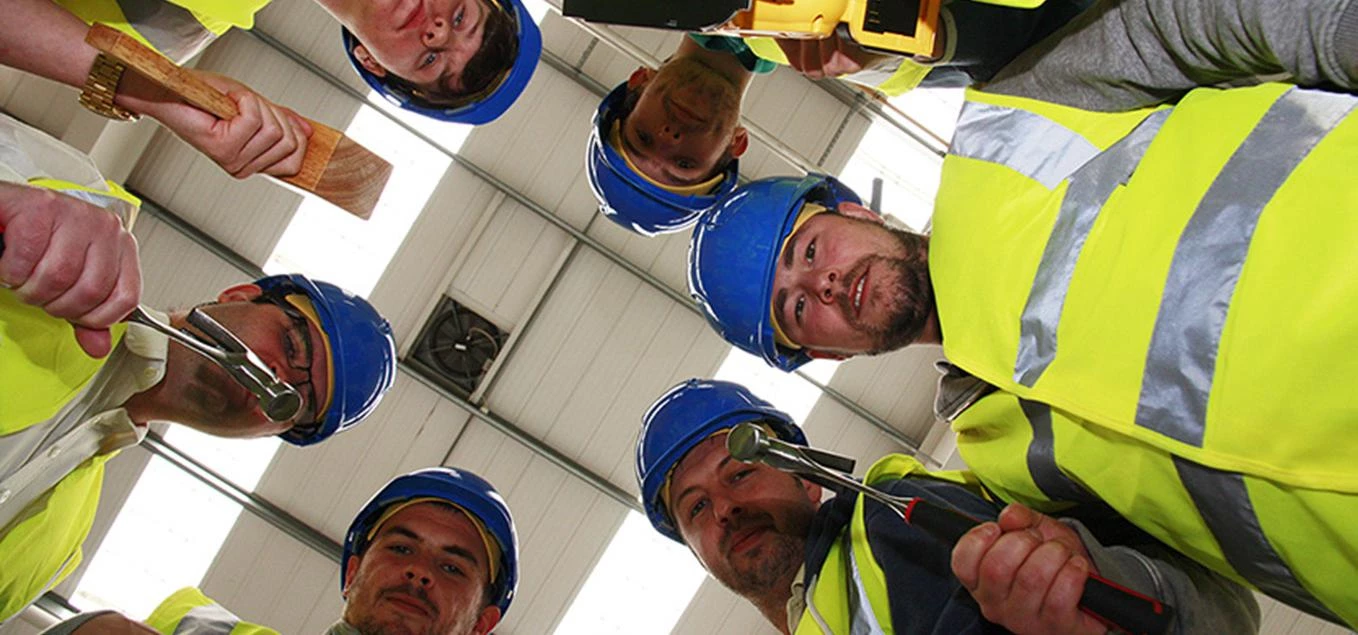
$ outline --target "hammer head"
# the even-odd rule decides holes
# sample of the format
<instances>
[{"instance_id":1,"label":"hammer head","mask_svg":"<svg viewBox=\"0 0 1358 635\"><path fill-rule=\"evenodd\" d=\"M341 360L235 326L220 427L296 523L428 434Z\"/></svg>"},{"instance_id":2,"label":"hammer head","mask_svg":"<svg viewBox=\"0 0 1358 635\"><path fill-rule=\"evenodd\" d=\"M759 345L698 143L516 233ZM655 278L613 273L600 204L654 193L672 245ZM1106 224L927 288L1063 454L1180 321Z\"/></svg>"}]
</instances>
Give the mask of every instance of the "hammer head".
<instances>
[{"instance_id":1,"label":"hammer head","mask_svg":"<svg viewBox=\"0 0 1358 635\"><path fill-rule=\"evenodd\" d=\"M750 462L758 460L769 448L768 438L764 430L754 423L747 422L735 426L728 434L726 441L726 446L730 455L737 460L744 462Z\"/></svg>"}]
</instances>

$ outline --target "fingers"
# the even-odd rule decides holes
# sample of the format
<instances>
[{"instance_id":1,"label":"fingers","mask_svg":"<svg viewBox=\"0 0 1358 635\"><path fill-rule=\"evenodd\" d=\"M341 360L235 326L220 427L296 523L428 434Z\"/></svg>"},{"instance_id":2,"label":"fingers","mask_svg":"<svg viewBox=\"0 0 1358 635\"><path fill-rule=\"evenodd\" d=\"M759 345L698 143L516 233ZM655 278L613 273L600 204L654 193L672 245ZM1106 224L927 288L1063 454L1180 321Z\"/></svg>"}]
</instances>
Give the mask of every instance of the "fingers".
<instances>
[{"instance_id":1,"label":"fingers","mask_svg":"<svg viewBox=\"0 0 1358 635\"><path fill-rule=\"evenodd\" d=\"M248 88L226 77L198 71L197 75L218 90L228 95L236 104L237 115L221 121L186 103L160 104L150 113L188 143L207 156L234 177L243 179L260 172L276 176L292 176L300 171L311 126L292 111L269 101Z\"/></svg>"},{"instance_id":2,"label":"fingers","mask_svg":"<svg viewBox=\"0 0 1358 635\"><path fill-rule=\"evenodd\" d=\"M805 39L778 39L777 43L788 59L790 66L810 79L821 79L846 75L861 71L870 57L855 43L833 34L825 38L813 40Z\"/></svg>"},{"instance_id":3,"label":"fingers","mask_svg":"<svg viewBox=\"0 0 1358 635\"><path fill-rule=\"evenodd\" d=\"M52 234L52 224L56 220L43 214L23 215L20 211L41 204L36 201L26 201L24 196L11 195L15 191L6 187L4 191L4 200L0 202L13 212L4 229L5 250L0 256L0 283L9 289L21 286L30 278L48 247ZM47 193L48 196L55 197L56 193Z\"/></svg>"},{"instance_id":4,"label":"fingers","mask_svg":"<svg viewBox=\"0 0 1358 635\"><path fill-rule=\"evenodd\" d=\"M111 332L107 329L91 329L75 325L74 329L77 342L87 355L96 358L101 358L109 354L111 350Z\"/></svg>"},{"instance_id":5,"label":"fingers","mask_svg":"<svg viewBox=\"0 0 1358 635\"><path fill-rule=\"evenodd\" d=\"M109 245L93 245L86 243L75 244L84 237L71 232L59 233L53 245L69 254L81 249L80 257L59 264L62 271L60 276L48 276L41 300L25 299L42 306L50 315L70 320L77 318L100 306L109 297L116 285L120 272L122 244L115 230L99 232L112 237L116 244ZM55 280L62 280L63 284L57 285L51 283ZM116 224L111 214L103 215ZM53 260L48 259L44 263L44 268ZM20 287L21 296L25 290Z\"/></svg>"},{"instance_id":6,"label":"fingers","mask_svg":"<svg viewBox=\"0 0 1358 635\"><path fill-rule=\"evenodd\" d=\"M57 214L51 225L44 227L50 233L42 241L46 246L42 253L38 256L29 274L14 290L24 302L45 308L60 296L74 288L84 273L90 245L96 236L108 236L108 228L103 220L107 219L116 221L106 212L95 209L95 213L102 218L92 215L88 219L70 212L70 206L58 204L51 212ZM97 290L85 289L80 294L96 295ZM7 253L11 237L7 228Z\"/></svg>"},{"instance_id":7,"label":"fingers","mask_svg":"<svg viewBox=\"0 0 1358 635\"><path fill-rule=\"evenodd\" d=\"M5 208L5 251L0 261L5 283L25 302L39 307L52 316L70 321L77 326L77 340L88 353L100 356L108 352L108 327L124 318L138 303L141 291L141 279L135 239L111 212L75 198L39 188L0 188L0 205Z\"/></svg>"},{"instance_id":8,"label":"fingers","mask_svg":"<svg viewBox=\"0 0 1358 635\"><path fill-rule=\"evenodd\" d=\"M139 303L142 290L142 281L137 244L131 233L123 232L120 237L121 247L119 261L112 266L117 272L116 279L112 286L111 290L100 304L76 316L72 321L76 324L98 329L103 328L124 320L127 316Z\"/></svg>"},{"instance_id":9,"label":"fingers","mask_svg":"<svg viewBox=\"0 0 1358 635\"><path fill-rule=\"evenodd\" d=\"M1055 518L1037 512L1020 504L1015 503L1008 506L1001 512L997 522L1002 530L1007 532L1022 529L1031 529L1044 541L1057 541L1063 544L1075 554L1088 558L1088 554L1078 533L1073 529Z\"/></svg>"},{"instance_id":10,"label":"fingers","mask_svg":"<svg viewBox=\"0 0 1358 635\"><path fill-rule=\"evenodd\" d=\"M280 125L284 128L286 141L281 147L291 148L290 152L282 153L279 159L260 170L273 176L289 176L299 173L302 167L312 129L311 125L302 117L290 109L274 105L278 112Z\"/></svg>"},{"instance_id":11,"label":"fingers","mask_svg":"<svg viewBox=\"0 0 1358 635\"><path fill-rule=\"evenodd\" d=\"M308 132L299 123L300 118L292 111L253 94L243 94L238 96L244 114L244 105L249 104L251 112L257 114L259 124L236 158L244 164L231 174L242 179L259 172L280 176L291 176L301 170L301 157L306 154Z\"/></svg>"},{"instance_id":12,"label":"fingers","mask_svg":"<svg viewBox=\"0 0 1358 635\"><path fill-rule=\"evenodd\" d=\"M954 548L952 555L952 568L955 575L965 588L969 590L977 588L980 576L979 571L981 561L990 548L1002 533L996 523L982 523L971 530L960 539Z\"/></svg>"},{"instance_id":13,"label":"fingers","mask_svg":"<svg viewBox=\"0 0 1358 635\"><path fill-rule=\"evenodd\" d=\"M955 575L975 598L987 619L1018 633L1102 633L1104 628L1097 621L1079 611L1078 605L1090 568L1088 560L1061 541L1045 539L1038 529L1042 516L1024 508L1011 514L1015 519L1002 519L1001 523L984 523L965 534L954 549L952 564ZM1004 531L1005 522L1013 524L1023 521L1028 525Z\"/></svg>"}]
</instances>

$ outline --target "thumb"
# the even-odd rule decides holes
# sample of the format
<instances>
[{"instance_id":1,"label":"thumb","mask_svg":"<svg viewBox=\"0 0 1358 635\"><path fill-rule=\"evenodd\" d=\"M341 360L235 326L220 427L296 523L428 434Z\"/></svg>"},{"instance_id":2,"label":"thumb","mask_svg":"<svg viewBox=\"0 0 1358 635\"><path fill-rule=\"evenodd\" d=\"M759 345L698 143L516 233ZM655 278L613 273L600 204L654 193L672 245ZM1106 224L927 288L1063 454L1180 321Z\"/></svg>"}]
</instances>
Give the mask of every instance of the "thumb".
<instances>
[{"instance_id":1,"label":"thumb","mask_svg":"<svg viewBox=\"0 0 1358 635\"><path fill-rule=\"evenodd\" d=\"M76 325L74 329L77 342L88 355L95 358L101 358L107 356L111 350L111 332L107 329L93 329Z\"/></svg>"},{"instance_id":2,"label":"thumb","mask_svg":"<svg viewBox=\"0 0 1358 635\"><path fill-rule=\"evenodd\" d=\"M1041 525L1045 516L1019 503L1011 503L1003 509L997 521L1003 531L1008 532L1026 529L1036 529Z\"/></svg>"}]
</instances>

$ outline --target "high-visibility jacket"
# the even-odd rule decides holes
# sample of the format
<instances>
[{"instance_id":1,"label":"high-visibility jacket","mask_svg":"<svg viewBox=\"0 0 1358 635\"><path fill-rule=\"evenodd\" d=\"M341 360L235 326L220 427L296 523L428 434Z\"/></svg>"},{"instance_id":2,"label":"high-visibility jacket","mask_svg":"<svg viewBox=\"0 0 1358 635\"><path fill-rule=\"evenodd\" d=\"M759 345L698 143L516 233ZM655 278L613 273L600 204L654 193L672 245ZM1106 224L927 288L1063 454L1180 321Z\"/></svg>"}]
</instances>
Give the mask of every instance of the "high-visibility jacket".
<instances>
[{"instance_id":1,"label":"high-visibility jacket","mask_svg":"<svg viewBox=\"0 0 1358 635\"><path fill-rule=\"evenodd\" d=\"M53 0L87 23L104 23L119 29L178 63L183 63L233 27L248 29L253 27L255 13L268 4L270 0Z\"/></svg>"},{"instance_id":2,"label":"high-visibility jacket","mask_svg":"<svg viewBox=\"0 0 1358 635\"><path fill-rule=\"evenodd\" d=\"M1358 538L1357 402L1350 391L1358 382L1358 213L1358 119L1353 96L1268 84L1247 89L1196 89L1176 105L1125 113L1093 113L1026 99L969 92L938 194L929 261L946 355L955 364L999 389L954 420L960 453L984 483L1004 499L1055 512L1057 502L1101 501L1159 539L1211 568L1313 614L1358 626Z\"/></svg>"},{"instance_id":3,"label":"high-visibility jacket","mask_svg":"<svg viewBox=\"0 0 1358 635\"><path fill-rule=\"evenodd\" d=\"M0 531L0 623L14 615L72 572L82 560L81 546L92 524L102 484L104 463L115 454L111 453L89 459L33 503L13 522ZM87 386L106 360L87 357L76 343L69 324L46 315L40 308L20 303L12 291L0 290L0 375L10 387L23 386L24 390L8 390L0 409L0 435L11 434L50 419ZM122 324L113 330L115 346L126 328Z\"/></svg>"},{"instance_id":4,"label":"high-visibility jacket","mask_svg":"<svg viewBox=\"0 0 1358 635\"><path fill-rule=\"evenodd\" d=\"M81 546L93 522L102 483L104 463L115 454L109 453L87 460L0 531L0 623L15 614L72 572L82 560ZM108 360L88 357L78 345L69 324L46 314L42 309L22 303L12 291L0 290L0 375L9 387L22 386L24 390L8 390L0 403L0 436L10 435L49 420L82 392ZM0 118L0 180L20 180L31 185L59 190L110 210L130 225L140 202L114 183L102 181L91 161L54 139L8 118ZM120 324L111 328L114 347L118 344L127 326ZM0 491L0 504L11 493ZM56 180L57 175L74 181Z\"/></svg>"},{"instance_id":5,"label":"high-visibility jacket","mask_svg":"<svg viewBox=\"0 0 1358 635\"><path fill-rule=\"evenodd\" d=\"M925 632L952 630L999 632L999 628L984 622L970 597L946 607L952 597L966 595L947 569L951 548L894 518L892 525L901 533L897 538L917 541L911 555L922 561L938 560L944 569L941 574L915 562L913 571L900 571L902 563L890 562L874 554L865 517L864 496L858 495L854 503L851 520L829 549L822 564L814 571L807 567L806 607L794 630L796 635L856 635L860 633L894 633L892 593L906 595L916 610L902 622ZM914 458L903 455L888 455L871 466L864 479L870 486L907 478L918 483L926 480L962 486L978 496L944 502L960 504L965 512L979 516L993 515L997 509L983 502L980 484L966 472L928 472ZM913 588L888 585L885 567L898 567L897 572L920 586ZM924 485L910 493L921 496L935 495L938 491Z\"/></svg>"},{"instance_id":6,"label":"high-visibility jacket","mask_svg":"<svg viewBox=\"0 0 1358 635\"><path fill-rule=\"evenodd\" d=\"M195 635L279 635L275 630L245 621L218 605L196 588L187 587L177 591L161 603L146 620L146 624L161 633L168 635L191 633Z\"/></svg>"}]
</instances>

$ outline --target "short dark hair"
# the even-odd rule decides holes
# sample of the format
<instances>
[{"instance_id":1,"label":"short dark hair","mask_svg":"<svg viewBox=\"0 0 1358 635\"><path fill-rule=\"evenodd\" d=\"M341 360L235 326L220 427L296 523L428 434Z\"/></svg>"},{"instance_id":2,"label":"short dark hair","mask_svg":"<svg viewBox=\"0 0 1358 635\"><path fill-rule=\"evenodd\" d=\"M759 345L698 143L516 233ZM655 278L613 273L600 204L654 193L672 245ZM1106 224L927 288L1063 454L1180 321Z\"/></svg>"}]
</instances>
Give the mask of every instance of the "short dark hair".
<instances>
[{"instance_id":1,"label":"short dark hair","mask_svg":"<svg viewBox=\"0 0 1358 635\"><path fill-rule=\"evenodd\" d=\"M389 74L384 78L387 86L406 94L414 105L427 108L458 107L478 101L494 90L513 66L519 47L516 17L494 0L477 0L488 7L483 27L481 47L468 61L461 72L462 88L454 93L441 87L432 91L426 90L404 78ZM518 16L518 19L532 19L527 16Z\"/></svg>"}]
</instances>

